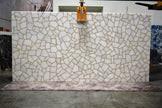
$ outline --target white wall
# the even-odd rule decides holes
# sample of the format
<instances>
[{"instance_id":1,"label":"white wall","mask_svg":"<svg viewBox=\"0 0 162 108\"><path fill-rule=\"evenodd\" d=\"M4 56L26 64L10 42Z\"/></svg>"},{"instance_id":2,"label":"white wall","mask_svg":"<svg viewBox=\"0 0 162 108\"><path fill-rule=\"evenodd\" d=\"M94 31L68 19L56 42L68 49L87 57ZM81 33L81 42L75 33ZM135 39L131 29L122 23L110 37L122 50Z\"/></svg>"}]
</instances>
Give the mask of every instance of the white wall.
<instances>
[{"instance_id":1,"label":"white wall","mask_svg":"<svg viewBox=\"0 0 162 108\"><path fill-rule=\"evenodd\" d=\"M162 19L162 11L152 10L148 10L147 7L141 6L134 4L137 2L141 2L143 3L154 4L158 2L153 2L147 1L149 2L139 1L105 1L89 0L85 0L85 6L103 6L103 12L112 12L129 13L136 13L147 14L151 14L152 16L152 22L151 20L152 25L162 25L162 20L159 19ZM54 12L58 12L58 6L79 6L79 0L53 0L53 10Z\"/></svg>"}]
</instances>

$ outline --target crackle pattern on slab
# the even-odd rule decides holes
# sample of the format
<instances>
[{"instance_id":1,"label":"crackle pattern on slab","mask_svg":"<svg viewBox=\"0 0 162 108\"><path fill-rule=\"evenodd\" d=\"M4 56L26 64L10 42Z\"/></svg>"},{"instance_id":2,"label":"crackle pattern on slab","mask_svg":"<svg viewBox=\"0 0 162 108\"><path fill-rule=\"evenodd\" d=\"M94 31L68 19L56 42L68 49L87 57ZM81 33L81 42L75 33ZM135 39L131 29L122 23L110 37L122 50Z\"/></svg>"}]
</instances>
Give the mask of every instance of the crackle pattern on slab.
<instances>
[{"instance_id":1,"label":"crackle pattern on slab","mask_svg":"<svg viewBox=\"0 0 162 108\"><path fill-rule=\"evenodd\" d=\"M102 14L98 13L91 13L87 14L87 23L81 24L76 22L76 13L57 13L43 12L45 13L37 12L12 12L12 25L13 35L12 39L13 55L13 81L54 81L77 82L149 82L149 71L150 29L150 15L128 14L124 14L106 13Z\"/></svg>"}]
</instances>

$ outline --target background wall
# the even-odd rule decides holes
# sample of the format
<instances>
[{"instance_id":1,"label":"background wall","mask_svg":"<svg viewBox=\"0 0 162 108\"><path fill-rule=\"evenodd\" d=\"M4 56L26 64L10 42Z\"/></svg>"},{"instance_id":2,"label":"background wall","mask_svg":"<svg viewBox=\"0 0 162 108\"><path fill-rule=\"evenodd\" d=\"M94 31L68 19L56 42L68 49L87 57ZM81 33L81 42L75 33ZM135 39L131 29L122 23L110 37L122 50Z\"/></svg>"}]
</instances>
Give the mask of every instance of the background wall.
<instances>
[{"instance_id":1,"label":"background wall","mask_svg":"<svg viewBox=\"0 0 162 108\"><path fill-rule=\"evenodd\" d=\"M152 10L148 10L147 7L141 6L134 4L137 2L141 2L143 3L154 4L158 2L146 1L148 2L144 1L110 1L94 0L85 0L85 6L103 6L103 12L112 12L129 13L137 13L148 14L152 15L152 19L151 24L154 25L162 25L162 20L161 22L162 16L162 11ZM58 12L58 6L79 6L79 0L53 0L53 10L54 12Z\"/></svg>"},{"instance_id":2,"label":"background wall","mask_svg":"<svg viewBox=\"0 0 162 108\"><path fill-rule=\"evenodd\" d=\"M150 10L149 10L145 7L133 4L136 2L134 1L104 1L90 0L86 0L85 6L103 6L103 12L118 12L127 13L125 12L132 13L139 13L150 14L152 15L152 19L151 24L154 25L162 25L162 21L159 19L162 19L162 11ZM39 6L39 3L47 3L49 0L0 0L0 27L5 27L3 28L11 29L11 11L32 11L33 9L33 5L32 7L31 1L34 3L38 3ZM79 6L79 0L53 0L53 11L56 12L58 12L58 6ZM142 2L144 3L148 3L153 4L157 2ZM52 3L52 0L49 1L51 1Z\"/></svg>"},{"instance_id":3,"label":"background wall","mask_svg":"<svg viewBox=\"0 0 162 108\"><path fill-rule=\"evenodd\" d=\"M34 11L34 4L37 5L37 9L39 9L40 5L46 3L48 3L49 0L0 0L0 27L5 27L3 28L11 29L11 11Z\"/></svg>"}]
</instances>

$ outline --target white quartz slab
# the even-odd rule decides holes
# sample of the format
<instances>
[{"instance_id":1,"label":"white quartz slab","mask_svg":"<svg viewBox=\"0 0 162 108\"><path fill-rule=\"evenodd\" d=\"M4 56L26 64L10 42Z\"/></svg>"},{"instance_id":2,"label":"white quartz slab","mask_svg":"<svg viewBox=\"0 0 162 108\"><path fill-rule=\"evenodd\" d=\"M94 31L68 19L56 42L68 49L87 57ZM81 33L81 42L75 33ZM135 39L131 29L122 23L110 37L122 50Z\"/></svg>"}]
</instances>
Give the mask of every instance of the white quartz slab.
<instances>
[{"instance_id":1,"label":"white quartz slab","mask_svg":"<svg viewBox=\"0 0 162 108\"><path fill-rule=\"evenodd\" d=\"M70 13L32 12L12 12L12 24L13 36L12 40L13 60L13 81L53 81L76 82L149 82L149 67L150 45L150 34L151 20L149 15L131 14L109 13L87 13L87 23L83 24L80 24L76 22L77 14L75 13Z\"/></svg>"}]
</instances>

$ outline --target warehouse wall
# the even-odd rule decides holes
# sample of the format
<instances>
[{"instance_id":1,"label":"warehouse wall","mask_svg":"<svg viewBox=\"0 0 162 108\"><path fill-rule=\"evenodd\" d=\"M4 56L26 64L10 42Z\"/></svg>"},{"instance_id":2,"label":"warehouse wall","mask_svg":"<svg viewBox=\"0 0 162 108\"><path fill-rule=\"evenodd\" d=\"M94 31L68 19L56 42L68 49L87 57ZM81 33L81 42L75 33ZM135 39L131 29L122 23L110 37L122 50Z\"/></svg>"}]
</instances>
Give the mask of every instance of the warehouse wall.
<instances>
[{"instance_id":1,"label":"warehouse wall","mask_svg":"<svg viewBox=\"0 0 162 108\"><path fill-rule=\"evenodd\" d=\"M153 2L147 1L149 2L143 1L110 1L94 0L85 0L85 6L103 6L103 12L111 12L128 13L135 13L148 14L152 15L152 17L151 24L154 25L162 25L162 20L161 22L162 16L162 11L152 10L148 10L147 7L141 6L134 4L137 2L141 2L143 3L154 4L158 2ZM53 8L54 12L58 12L59 10L58 6L79 6L79 0L53 0Z\"/></svg>"},{"instance_id":2,"label":"warehouse wall","mask_svg":"<svg viewBox=\"0 0 162 108\"><path fill-rule=\"evenodd\" d=\"M31 4L31 1L34 3L44 3L44 0L4 0L0 0L0 27L5 27L3 28L11 29L11 11L30 11L34 10L34 5ZM38 6L42 4L37 4Z\"/></svg>"}]
</instances>

